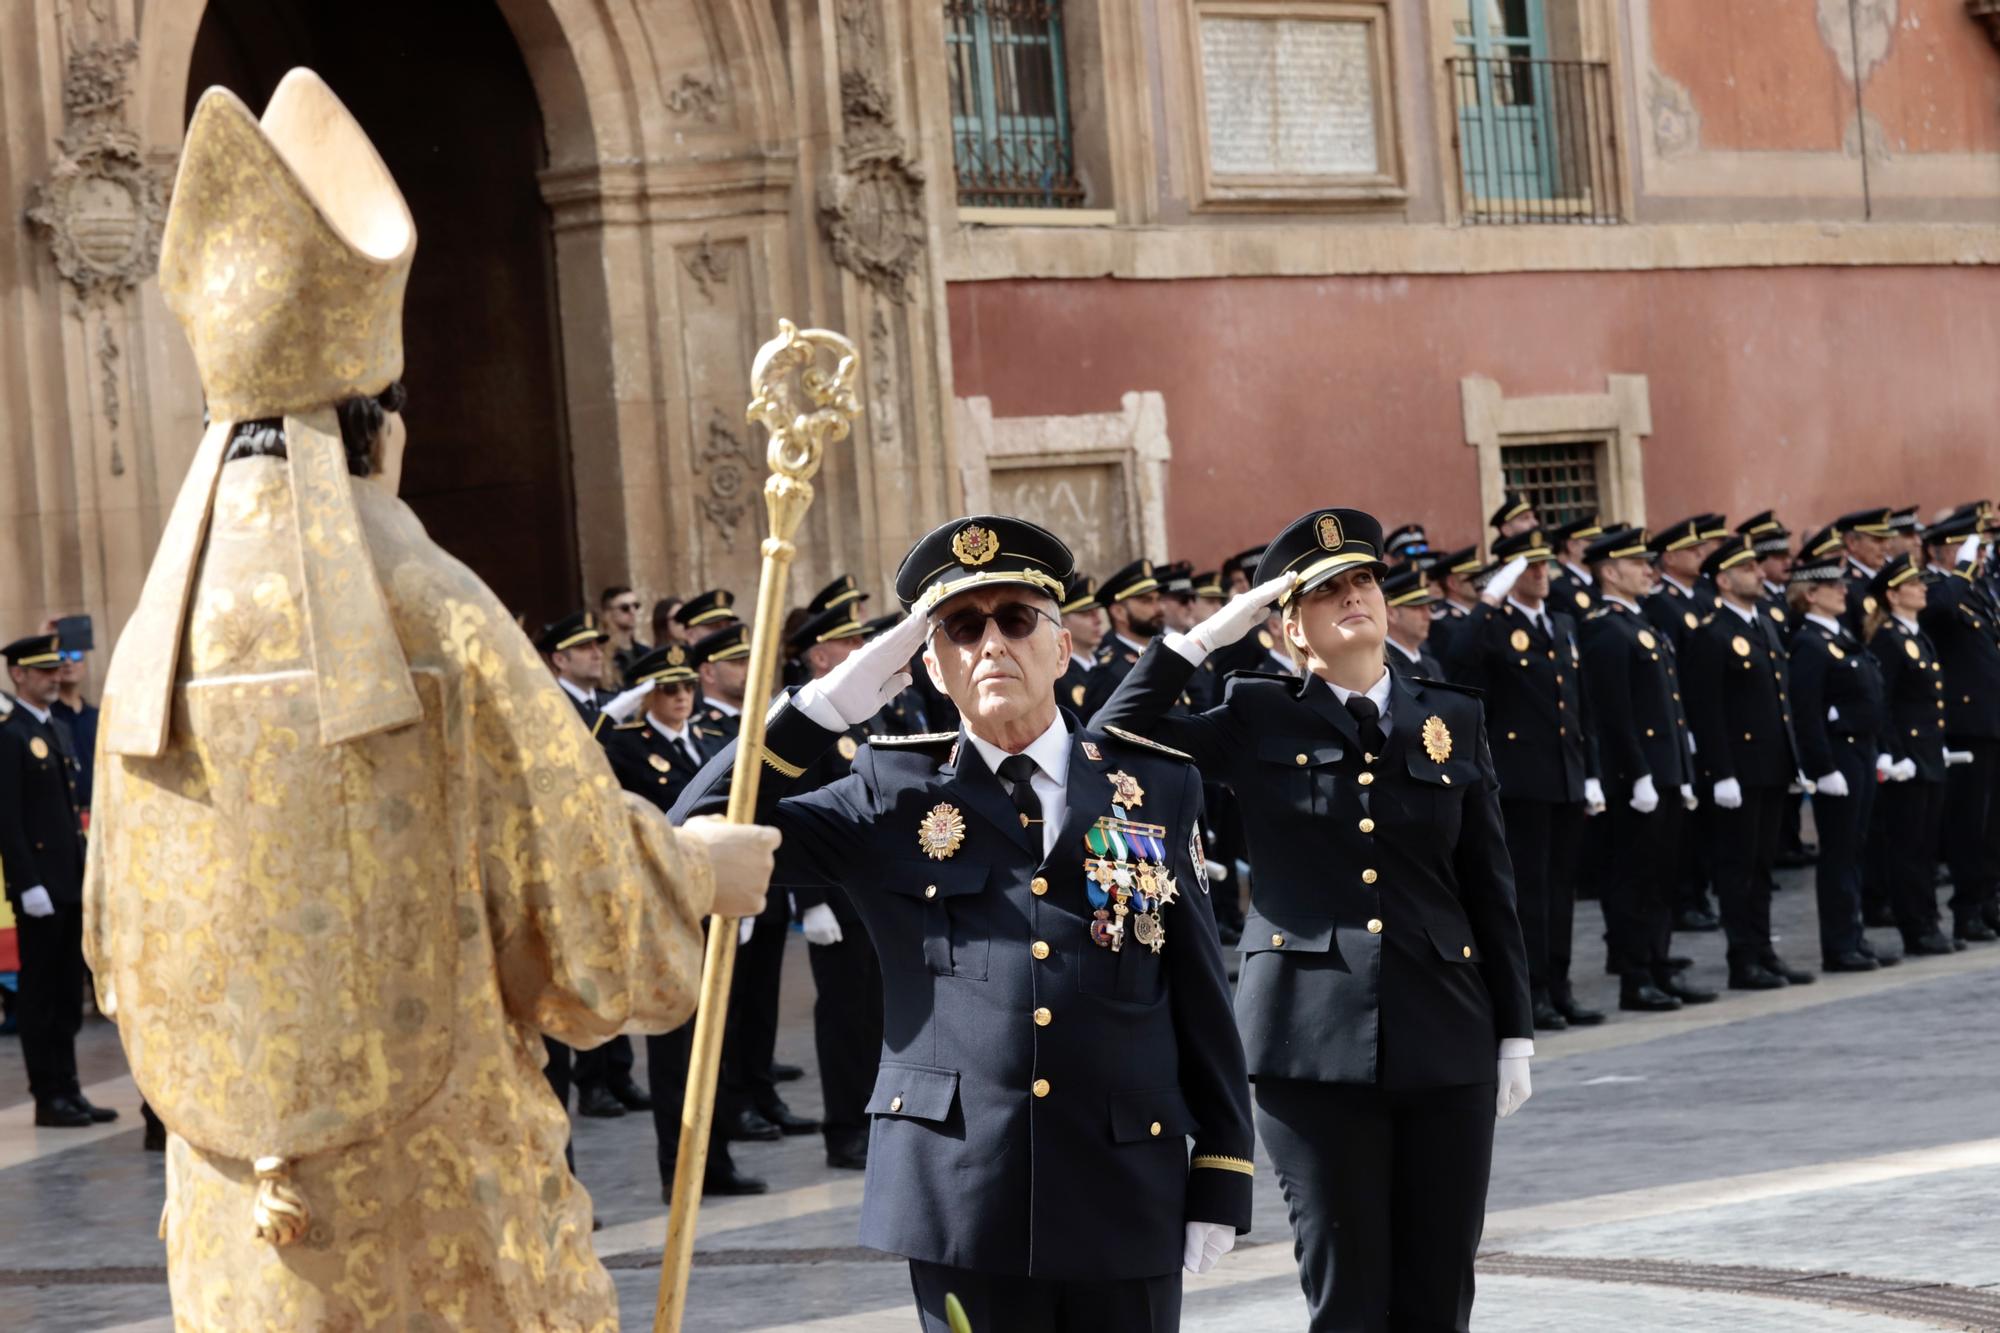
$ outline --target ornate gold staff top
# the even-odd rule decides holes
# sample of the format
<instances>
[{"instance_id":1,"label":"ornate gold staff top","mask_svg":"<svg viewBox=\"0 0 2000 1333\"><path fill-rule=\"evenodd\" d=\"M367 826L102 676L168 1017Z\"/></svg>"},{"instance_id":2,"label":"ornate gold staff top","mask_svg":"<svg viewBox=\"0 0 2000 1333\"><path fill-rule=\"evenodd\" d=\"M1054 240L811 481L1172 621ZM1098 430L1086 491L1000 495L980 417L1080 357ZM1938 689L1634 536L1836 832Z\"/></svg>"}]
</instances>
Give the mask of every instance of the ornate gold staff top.
<instances>
[{"instance_id":1,"label":"ornate gold staff top","mask_svg":"<svg viewBox=\"0 0 2000 1333\"><path fill-rule=\"evenodd\" d=\"M856 347L843 335L826 329L801 329L781 318L778 336L762 345L753 363L748 421L762 423L771 434L766 458L771 471L764 490L771 535L764 540L747 678L726 817L730 823L753 823L764 749L765 722L785 608L784 591L796 551L792 540L815 496L811 483L827 445L845 439L862 408L854 388L859 374ZM737 939L734 919L712 918L696 1019L654 1327L656 1333L677 1333L683 1313ZM836 361L830 374L818 363L828 355Z\"/></svg>"}]
</instances>

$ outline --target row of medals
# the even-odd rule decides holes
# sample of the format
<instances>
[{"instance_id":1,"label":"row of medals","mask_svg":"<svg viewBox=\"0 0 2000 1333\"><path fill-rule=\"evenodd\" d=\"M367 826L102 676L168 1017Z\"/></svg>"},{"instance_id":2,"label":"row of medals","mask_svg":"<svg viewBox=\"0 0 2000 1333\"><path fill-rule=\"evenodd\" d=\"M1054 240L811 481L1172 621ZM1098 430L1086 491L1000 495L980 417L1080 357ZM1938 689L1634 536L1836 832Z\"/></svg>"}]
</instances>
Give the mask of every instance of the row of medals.
<instances>
[{"instance_id":1,"label":"row of medals","mask_svg":"<svg viewBox=\"0 0 2000 1333\"><path fill-rule=\"evenodd\" d=\"M1099 818L1085 836L1087 890L1094 912L1089 934L1096 945L1121 952L1129 925L1133 937L1157 955L1165 942L1162 909L1176 901L1180 889L1168 868L1164 826L1132 821L1123 807L1113 804L1113 815Z\"/></svg>"}]
</instances>

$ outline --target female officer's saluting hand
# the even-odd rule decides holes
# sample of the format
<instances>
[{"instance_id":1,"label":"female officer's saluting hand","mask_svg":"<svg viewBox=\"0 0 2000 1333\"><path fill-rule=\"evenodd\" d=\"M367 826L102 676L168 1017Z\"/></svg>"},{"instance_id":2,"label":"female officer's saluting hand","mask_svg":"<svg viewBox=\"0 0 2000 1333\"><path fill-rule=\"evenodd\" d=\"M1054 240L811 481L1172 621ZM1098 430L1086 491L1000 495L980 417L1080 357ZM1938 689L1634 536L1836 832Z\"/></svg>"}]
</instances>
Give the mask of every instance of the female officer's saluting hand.
<instances>
[{"instance_id":1,"label":"female officer's saluting hand","mask_svg":"<svg viewBox=\"0 0 2000 1333\"><path fill-rule=\"evenodd\" d=\"M1237 791L1253 870L1237 1011L1264 1138L1288 1202L1313 1329L1467 1328L1473 1297L1473 1262L1483 1223L1494 1123L1530 1096L1531 1010L1525 955L1481 704L1475 692L1393 671L1386 663L1380 523L1360 510L1318 509L1293 522L1266 549L1252 588L1194 630L1155 641L1093 723L1124 727L1191 753L1206 776ZM1229 678L1223 704L1193 717L1168 714L1202 659L1257 626L1275 599L1300 677L1241 672Z\"/></svg>"}]
</instances>

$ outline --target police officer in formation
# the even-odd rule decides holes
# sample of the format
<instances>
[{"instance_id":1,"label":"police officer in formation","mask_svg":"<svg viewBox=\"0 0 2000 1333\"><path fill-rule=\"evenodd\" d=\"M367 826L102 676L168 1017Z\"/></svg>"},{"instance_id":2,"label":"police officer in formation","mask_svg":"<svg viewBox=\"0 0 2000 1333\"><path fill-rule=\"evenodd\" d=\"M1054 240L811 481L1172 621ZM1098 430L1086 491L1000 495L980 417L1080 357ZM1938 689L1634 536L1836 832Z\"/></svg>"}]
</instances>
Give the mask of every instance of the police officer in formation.
<instances>
[{"instance_id":1,"label":"police officer in formation","mask_svg":"<svg viewBox=\"0 0 2000 1333\"><path fill-rule=\"evenodd\" d=\"M1948 764L1942 820L1944 857L1951 871L1954 939L1972 942L1994 941L1995 890L2000 884L2000 610L1986 581L1979 553L1983 537L1992 530L1992 513L1983 502L1962 507L1925 532L1929 582L1927 601L1918 621L1935 646L1943 677L1943 732Z\"/></svg>"},{"instance_id":2,"label":"police officer in formation","mask_svg":"<svg viewBox=\"0 0 2000 1333\"><path fill-rule=\"evenodd\" d=\"M1888 903L1908 956L1939 956L1967 947L1943 934L1938 906L1935 874L1947 780L1945 682L1935 643L1920 623L1930 599L1920 559L1903 553L1887 561L1869 588L1881 616L1866 639L1882 675L1885 700L1884 749L1892 760L1887 781L1879 791L1877 829L1884 840Z\"/></svg>"},{"instance_id":3,"label":"police officer in formation","mask_svg":"<svg viewBox=\"0 0 2000 1333\"><path fill-rule=\"evenodd\" d=\"M1115 572L1101 583L1097 601L1106 613L1110 631L1100 643L1088 676L1080 716L1089 717L1099 710L1153 639L1162 632L1164 621L1160 585L1151 560L1138 559Z\"/></svg>"}]
</instances>

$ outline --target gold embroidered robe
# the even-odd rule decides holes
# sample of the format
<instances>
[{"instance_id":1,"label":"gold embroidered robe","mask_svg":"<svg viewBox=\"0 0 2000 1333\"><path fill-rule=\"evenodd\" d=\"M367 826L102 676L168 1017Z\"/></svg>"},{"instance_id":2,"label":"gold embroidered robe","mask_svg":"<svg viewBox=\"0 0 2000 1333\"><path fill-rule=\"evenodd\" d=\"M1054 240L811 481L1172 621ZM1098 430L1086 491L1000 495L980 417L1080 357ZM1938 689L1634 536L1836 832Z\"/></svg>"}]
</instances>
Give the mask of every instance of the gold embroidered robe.
<instances>
[{"instance_id":1,"label":"gold embroidered robe","mask_svg":"<svg viewBox=\"0 0 2000 1333\"><path fill-rule=\"evenodd\" d=\"M314 668L342 650L304 630L291 484L285 461L255 457L223 466L207 547L191 594L166 751L159 759L101 755L86 899L86 948L104 1010L116 1019L138 1086L171 1130L163 1228L177 1328L192 1330L615 1329L616 1292L592 1250L590 1200L564 1166L568 1121L545 1082L542 1034L589 1047L623 1029L665 1031L692 1013L713 883L706 853L678 840L655 809L621 792L601 752L507 611L478 579L430 541L410 509L375 482L354 483L354 507L423 707L422 722L333 747L320 744ZM255 1159L281 1157L310 1217L302 1239L281 1248L254 1236Z\"/></svg>"}]
</instances>

